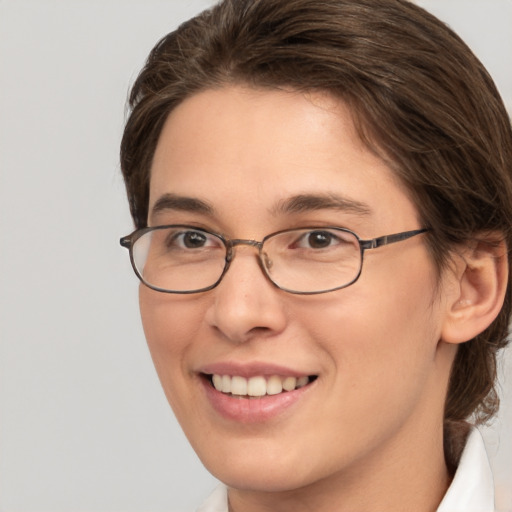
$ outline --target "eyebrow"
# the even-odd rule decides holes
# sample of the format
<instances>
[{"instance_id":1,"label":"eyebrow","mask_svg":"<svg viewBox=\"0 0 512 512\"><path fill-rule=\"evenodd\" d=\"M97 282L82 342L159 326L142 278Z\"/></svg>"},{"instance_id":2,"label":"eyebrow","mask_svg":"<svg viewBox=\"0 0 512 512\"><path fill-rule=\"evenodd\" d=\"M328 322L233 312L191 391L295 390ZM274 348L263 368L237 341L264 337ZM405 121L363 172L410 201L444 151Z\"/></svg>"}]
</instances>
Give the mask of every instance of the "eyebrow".
<instances>
[{"instance_id":1,"label":"eyebrow","mask_svg":"<svg viewBox=\"0 0 512 512\"><path fill-rule=\"evenodd\" d=\"M172 193L168 193L163 195L156 201L151 210L151 216L153 216L164 211L179 211L197 213L208 215L212 214L214 210L212 206L206 201L195 198L177 195Z\"/></svg>"},{"instance_id":2,"label":"eyebrow","mask_svg":"<svg viewBox=\"0 0 512 512\"><path fill-rule=\"evenodd\" d=\"M271 209L271 213L275 216L309 212L319 210L329 209L351 213L361 216L369 216L372 212L371 208L365 203L336 194L299 194L280 201ZM165 193L156 201L151 210L151 217L165 211L180 211L193 213L197 213L210 216L214 214L214 209L212 205L206 201L196 198L169 193Z\"/></svg>"},{"instance_id":3,"label":"eyebrow","mask_svg":"<svg viewBox=\"0 0 512 512\"><path fill-rule=\"evenodd\" d=\"M301 213L318 210L331 209L356 214L362 216L369 216L372 212L371 208L365 203L335 194L299 194L278 202L276 206L273 210L273 214L288 214Z\"/></svg>"}]
</instances>

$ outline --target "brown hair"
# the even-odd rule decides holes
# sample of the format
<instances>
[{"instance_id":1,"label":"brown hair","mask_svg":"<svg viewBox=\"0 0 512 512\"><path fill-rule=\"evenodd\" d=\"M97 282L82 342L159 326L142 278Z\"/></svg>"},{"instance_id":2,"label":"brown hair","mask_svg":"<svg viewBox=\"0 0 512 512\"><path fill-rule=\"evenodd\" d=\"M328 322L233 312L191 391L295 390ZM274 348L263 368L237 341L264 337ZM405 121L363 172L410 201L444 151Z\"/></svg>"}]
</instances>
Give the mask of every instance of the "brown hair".
<instances>
[{"instance_id":1,"label":"brown hair","mask_svg":"<svg viewBox=\"0 0 512 512\"><path fill-rule=\"evenodd\" d=\"M138 228L147 224L150 170L154 152L165 120L175 106L198 91L234 83L263 88L288 87L302 91L320 90L329 92L349 104L363 142L385 159L410 191L424 225L431 228L428 238L429 247L439 270L447 264L450 249L485 232L502 233L507 246L512 248L512 136L510 122L498 93L486 70L459 37L432 15L405 0L226 0L190 20L165 37L155 46L132 89L129 101L131 109L121 146L121 163L133 218ZM445 424L464 421L472 414L477 424L488 419L497 411L498 399L495 389L497 350L505 346L511 309L511 289L509 280L504 306L497 318L487 330L459 347L453 367L445 408Z\"/></svg>"}]
</instances>

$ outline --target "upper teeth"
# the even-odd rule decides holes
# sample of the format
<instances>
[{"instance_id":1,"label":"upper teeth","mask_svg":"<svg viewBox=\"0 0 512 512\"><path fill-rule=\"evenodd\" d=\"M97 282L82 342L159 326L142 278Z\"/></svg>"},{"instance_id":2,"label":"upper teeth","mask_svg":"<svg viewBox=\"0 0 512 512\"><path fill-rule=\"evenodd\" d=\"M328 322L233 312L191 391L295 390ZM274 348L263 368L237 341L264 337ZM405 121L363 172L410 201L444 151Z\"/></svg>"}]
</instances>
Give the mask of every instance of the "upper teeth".
<instances>
[{"instance_id":1,"label":"upper teeth","mask_svg":"<svg viewBox=\"0 0 512 512\"><path fill-rule=\"evenodd\" d=\"M306 385L309 381L309 376L295 377L282 377L275 375L268 378L261 376L252 377L248 379L240 376L234 376L213 374L212 379L215 389L224 393L230 393L234 395L247 396L259 396L280 394L283 391L291 391L295 389Z\"/></svg>"}]
</instances>

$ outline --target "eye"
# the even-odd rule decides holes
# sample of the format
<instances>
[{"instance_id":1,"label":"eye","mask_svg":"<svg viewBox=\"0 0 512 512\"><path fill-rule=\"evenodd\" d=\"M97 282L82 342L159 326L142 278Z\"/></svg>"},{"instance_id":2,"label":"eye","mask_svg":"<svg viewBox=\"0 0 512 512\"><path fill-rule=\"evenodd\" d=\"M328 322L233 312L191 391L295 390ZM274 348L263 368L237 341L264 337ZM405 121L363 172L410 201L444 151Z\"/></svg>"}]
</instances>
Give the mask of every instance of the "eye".
<instances>
[{"instance_id":1,"label":"eye","mask_svg":"<svg viewBox=\"0 0 512 512\"><path fill-rule=\"evenodd\" d=\"M205 246L207 243L207 237L202 233L192 231L188 231L179 236L183 245L188 248L197 248Z\"/></svg>"},{"instance_id":2,"label":"eye","mask_svg":"<svg viewBox=\"0 0 512 512\"><path fill-rule=\"evenodd\" d=\"M324 248L329 246L333 242L335 237L329 232L321 231L310 232L306 237L308 246L312 248Z\"/></svg>"},{"instance_id":3,"label":"eye","mask_svg":"<svg viewBox=\"0 0 512 512\"><path fill-rule=\"evenodd\" d=\"M332 232L324 230L316 230L314 231L310 231L302 235L296 243L297 248L310 249L322 249L348 242Z\"/></svg>"},{"instance_id":4,"label":"eye","mask_svg":"<svg viewBox=\"0 0 512 512\"><path fill-rule=\"evenodd\" d=\"M215 236L205 232L196 230L188 230L184 231L172 231L167 238L166 244L168 248L191 249L191 250L198 249L218 247L221 245L220 240Z\"/></svg>"}]
</instances>

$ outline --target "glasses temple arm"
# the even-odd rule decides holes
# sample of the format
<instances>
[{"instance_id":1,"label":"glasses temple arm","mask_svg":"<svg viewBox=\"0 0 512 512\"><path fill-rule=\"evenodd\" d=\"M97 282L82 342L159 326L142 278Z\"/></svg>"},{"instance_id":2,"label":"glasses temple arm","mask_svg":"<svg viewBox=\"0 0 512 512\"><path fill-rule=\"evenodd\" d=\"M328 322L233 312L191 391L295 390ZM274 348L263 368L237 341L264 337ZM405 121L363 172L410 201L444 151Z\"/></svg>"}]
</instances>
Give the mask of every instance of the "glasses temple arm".
<instances>
[{"instance_id":1,"label":"glasses temple arm","mask_svg":"<svg viewBox=\"0 0 512 512\"><path fill-rule=\"evenodd\" d=\"M426 228L421 229L409 231L388 235L383 236L369 240L360 240L360 244L363 249L371 249L394 243L402 241L423 233L424 233L430 230Z\"/></svg>"}]
</instances>

